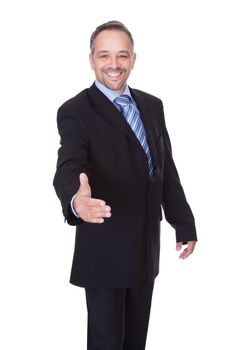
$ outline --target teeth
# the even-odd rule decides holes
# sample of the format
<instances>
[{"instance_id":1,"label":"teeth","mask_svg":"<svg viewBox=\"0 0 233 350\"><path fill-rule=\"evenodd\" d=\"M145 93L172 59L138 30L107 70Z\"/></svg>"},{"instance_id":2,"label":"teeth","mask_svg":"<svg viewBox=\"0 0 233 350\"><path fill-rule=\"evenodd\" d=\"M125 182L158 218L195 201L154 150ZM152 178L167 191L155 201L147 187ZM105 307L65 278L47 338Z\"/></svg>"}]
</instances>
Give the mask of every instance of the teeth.
<instances>
[{"instance_id":1,"label":"teeth","mask_svg":"<svg viewBox=\"0 0 233 350\"><path fill-rule=\"evenodd\" d=\"M107 75L109 75L111 77L116 77L120 75L122 73L107 73Z\"/></svg>"}]
</instances>

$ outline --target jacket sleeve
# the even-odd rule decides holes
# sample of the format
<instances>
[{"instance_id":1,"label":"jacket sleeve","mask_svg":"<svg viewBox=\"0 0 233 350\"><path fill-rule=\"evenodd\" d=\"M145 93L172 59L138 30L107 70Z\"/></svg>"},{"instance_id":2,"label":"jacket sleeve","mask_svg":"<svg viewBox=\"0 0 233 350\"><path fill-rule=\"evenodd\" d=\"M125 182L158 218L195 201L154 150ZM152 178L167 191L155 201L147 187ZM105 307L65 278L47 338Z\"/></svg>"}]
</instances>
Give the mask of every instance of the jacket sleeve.
<instances>
[{"instance_id":1,"label":"jacket sleeve","mask_svg":"<svg viewBox=\"0 0 233 350\"><path fill-rule=\"evenodd\" d=\"M163 190L163 194L162 205L166 219L169 223L176 231L176 241L186 243L189 241L196 241L197 239L194 216L193 215L190 207L186 199L174 161L172 155L172 151L171 144L168 132L166 127L165 122L163 111L163 107L162 105L163 129L164 158L164 169Z\"/></svg>"},{"instance_id":2,"label":"jacket sleeve","mask_svg":"<svg viewBox=\"0 0 233 350\"><path fill-rule=\"evenodd\" d=\"M60 143L61 145L58 151L58 156L56 172L54 178L53 183L56 192L61 202L63 214L68 224L73 225L81 224L83 221L75 216L72 211L70 204L72 198L79 188L79 176L81 172L85 172L88 176L89 172L88 164L89 142L89 137L86 125L81 116L79 116L77 112L72 112L74 110L64 105L58 109L57 119L58 131L60 135Z\"/></svg>"}]
</instances>

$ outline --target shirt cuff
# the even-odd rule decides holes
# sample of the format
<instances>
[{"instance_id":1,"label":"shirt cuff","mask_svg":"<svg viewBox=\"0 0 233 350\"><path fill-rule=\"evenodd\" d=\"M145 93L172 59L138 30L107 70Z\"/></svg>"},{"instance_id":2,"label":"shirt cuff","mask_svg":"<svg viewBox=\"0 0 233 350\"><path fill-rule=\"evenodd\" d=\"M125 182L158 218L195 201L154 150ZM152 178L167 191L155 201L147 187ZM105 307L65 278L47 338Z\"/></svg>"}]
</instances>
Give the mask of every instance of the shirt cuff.
<instances>
[{"instance_id":1,"label":"shirt cuff","mask_svg":"<svg viewBox=\"0 0 233 350\"><path fill-rule=\"evenodd\" d=\"M72 198L70 203L71 209L74 215L78 218L80 218L79 214L76 212L73 205L75 197L76 197L76 193Z\"/></svg>"}]
</instances>

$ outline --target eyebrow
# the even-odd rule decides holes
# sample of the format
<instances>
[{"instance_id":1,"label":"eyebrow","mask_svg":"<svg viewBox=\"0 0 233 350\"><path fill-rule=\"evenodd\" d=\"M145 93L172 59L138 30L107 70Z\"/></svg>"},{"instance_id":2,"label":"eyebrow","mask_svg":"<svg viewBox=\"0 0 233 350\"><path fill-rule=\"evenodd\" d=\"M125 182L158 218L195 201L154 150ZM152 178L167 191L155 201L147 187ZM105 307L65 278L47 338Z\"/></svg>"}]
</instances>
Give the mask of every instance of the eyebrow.
<instances>
[{"instance_id":1,"label":"eyebrow","mask_svg":"<svg viewBox=\"0 0 233 350\"><path fill-rule=\"evenodd\" d=\"M108 53L111 51L105 50L101 50L96 52L98 53L96 54ZM127 50L121 50L116 53L122 53L129 54L129 51Z\"/></svg>"}]
</instances>

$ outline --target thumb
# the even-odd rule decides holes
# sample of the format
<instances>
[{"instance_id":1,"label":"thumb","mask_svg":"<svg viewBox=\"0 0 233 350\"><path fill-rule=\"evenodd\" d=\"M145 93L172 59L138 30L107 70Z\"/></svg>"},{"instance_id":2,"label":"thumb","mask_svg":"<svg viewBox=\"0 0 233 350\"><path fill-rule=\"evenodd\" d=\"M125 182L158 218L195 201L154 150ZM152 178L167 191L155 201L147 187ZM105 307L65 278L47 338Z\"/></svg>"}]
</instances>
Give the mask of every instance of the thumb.
<instances>
[{"instance_id":1,"label":"thumb","mask_svg":"<svg viewBox=\"0 0 233 350\"><path fill-rule=\"evenodd\" d=\"M176 245L176 250L178 251L182 248L183 242L178 242Z\"/></svg>"},{"instance_id":2,"label":"thumb","mask_svg":"<svg viewBox=\"0 0 233 350\"><path fill-rule=\"evenodd\" d=\"M80 186L79 190L83 196L91 197L91 189L89 185L89 181L87 175L85 173L81 173L79 177L80 181Z\"/></svg>"}]
</instances>

